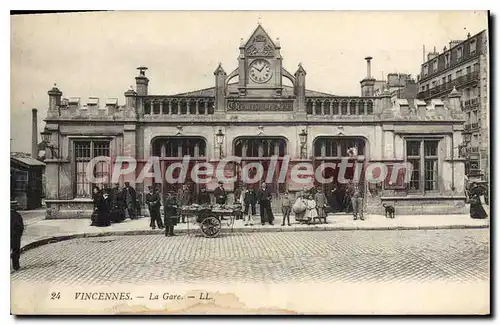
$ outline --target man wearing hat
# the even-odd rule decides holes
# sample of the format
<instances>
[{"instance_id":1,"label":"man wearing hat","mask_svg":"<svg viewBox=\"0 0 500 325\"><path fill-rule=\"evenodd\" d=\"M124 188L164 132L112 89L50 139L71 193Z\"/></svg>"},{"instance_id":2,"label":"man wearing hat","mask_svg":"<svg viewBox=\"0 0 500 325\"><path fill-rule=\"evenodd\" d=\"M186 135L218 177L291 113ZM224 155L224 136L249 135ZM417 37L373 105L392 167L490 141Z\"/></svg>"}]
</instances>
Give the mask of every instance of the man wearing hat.
<instances>
[{"instance_id":1,"label":"man wearing hat","mask_svg":"<svg viewBox=\"0 0 500 325\"><path fill-rule=\"evenodd\" d=\"M137 207L137 203L136 199L137 197L135 189L131 187L129 182L125 182L125 187L123 190L123 198L129 217L133 220L138 219L136 215Z\"/></svg>"},{"instance_id":2,"label":"man wearing hat","mask_svg":"<svg viewBox=\"0 0 500 325\"><path fill-rule=\"evenodd\" d=\"M169 237L170 236L175 236L174 232L174 227L177 223L178 215L178 208L177 203L175 198L171 192L167 192L164 201L164 214L165 232L165 236Z\"/></svg>"},{"instance_id":3,"label":"man wearing hat","mask_svg":"<svg viewBox=\"0 0 500 325\"><path fill-rule=\"evenodd\" d=\"M152 229L156 229L156 223L159 229L163 229L164 227L161 218L160 209L161 205L161 201L160 196L156 188L152 186L148 186L149 193L146 196L146 203L147 203L150 215L150 226Z\"/></svg>"},{"instance_id":4,"label":"man wearing hat","mask_svg":"<svg viewBox=\"0 0 500 325\"><path fill-rule=\"evenodd\" d=\"M24 225L22 216L17 212L17 202L11 202L11 234L10 232L11 240L11 256L13 269L17 271L20 269L20 256L21 240L22 234L24 230Z\"/></svg>"},{"instance_id":5,"label":"man wearing hat","mask_svg":"<svg viewBox=\"0 0 500 325\"><path fill-rule=\"evenodd\" d=\"M218 187L215 189L214 193L216 204L218 204L222 205L226 204L227 195L223 186L223 182L221 181L218 182Z\"/></svg>"}]
</instances>

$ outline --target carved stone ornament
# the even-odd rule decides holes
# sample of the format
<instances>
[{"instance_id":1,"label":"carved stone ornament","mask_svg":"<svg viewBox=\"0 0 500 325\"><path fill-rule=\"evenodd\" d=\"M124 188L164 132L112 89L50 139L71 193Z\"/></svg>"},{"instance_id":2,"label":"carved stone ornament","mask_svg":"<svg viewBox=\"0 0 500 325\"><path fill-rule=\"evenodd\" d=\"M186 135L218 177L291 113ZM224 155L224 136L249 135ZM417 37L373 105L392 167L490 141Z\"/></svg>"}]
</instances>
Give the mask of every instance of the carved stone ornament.
<instances>
[{"instance_id":1,"label":"carved stone ornament","mask_svg":"<svg viewBox=\"0 0 500 325\"><path fill-rule=\"evenodd\" d=\"M263 35L257 35L253 40L253 44L249 46L246 52L247 56L258 56L271 57L275 55L274 49L271 45L267 44L267 40L265 36Z\"/></svg>"}]
</instances>

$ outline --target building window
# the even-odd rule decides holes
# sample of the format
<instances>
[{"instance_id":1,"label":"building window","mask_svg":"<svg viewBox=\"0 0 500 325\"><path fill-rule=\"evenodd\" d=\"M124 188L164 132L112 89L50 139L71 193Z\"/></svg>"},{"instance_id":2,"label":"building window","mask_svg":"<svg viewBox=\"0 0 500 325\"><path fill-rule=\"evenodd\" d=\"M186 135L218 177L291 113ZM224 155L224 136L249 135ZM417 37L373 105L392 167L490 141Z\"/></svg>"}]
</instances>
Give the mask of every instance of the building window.
<instances>
[{"instance_id":1,"label":"building window","mask_svg":"<svg viewBox=\"0 0 500 325\"><path fill-rule=\"evenodd\" d=\"M452 81L452 77L451 74L447 76L447 81L450 83Z\"/></svg>"},{"instance_id":2,"label":"building window","mask_svg":"<svg viewBox=\"0 0 500 325\"><path fill-rule=\"evenodd\" d=\"M472 55L476 54L476 41L474 40L473 39L470 43L470 55Z\"/></svg>"},{"instance_id":3,"label":"building window","mask_svg":"<svg viewBox=\"0 0 500 325\"><path fill-rule=\"evenodd\" d=\"M28 173L27 171L15 170L14 173L14 191L24 191L28 189Z\"/></svg>"},{"instance_id":4,"label":"building window","mask_svg":"<svg viewBox=\"0 0 500 325\"><path fill-rule=\"evenodd\" d=\"M286 154L286 140L279 138L263 138L259 139L249 138L237 138L234 143L234 154L239 157L262 158L270 158L273 156L284 157Z\"/></svg>"},{"instance_id":5,"label":"building window","mask_svg":"<svg viewBox=\"0 0 500 325\"><path fill-rule=\"evenodd\" d=\"M463 51L462 47L458 47L456 51L457 55L457 61L461 61L463 56Z\"/></svg>"},{"instance_id":6,"label":"building window","mask_svg":"<svg viewBox=\"0 0 500 325\"><path fill-rule=\"evenodd\" d=\"M434 72L438 70L438 61L437 59L433 61L433 70Z\"/></svg>"},{"instance_id":7,"label":"building window","mask_svg":"<svg viewBox=\"0 0 500 325\"><path fill-rule=\"evenodd\" d=\"M357 156L363 156L365 153L365 141L360 138L345 138L343 139L331 137L321 137L314 141L314 158L334 158L347 157L349 156L348 151L351 148L356 148Z\"/></svg>"},{"instance_id":8,"label":"building window","mask_svg":"<svg viewBox=\"0 0 500 325\"><path fill-rule=\"evenodd\" d=\"M457 70L456 73L456 78L460 78L462 75L462 70L460 69L461 70Z\"/></svg>"},{"instance_id":9,"label":"building window","mask_svg":"<svg viewBox=\"0 0 500 325\"><path fill-rule=\"evenodd\" d=\"M466 74L469 75L470 75L471 71L471 67L469 66L467 67L466 68Z\"/></svg>"},{"instance_id":10,"label":"building window","mask_svg":"<svg viewBox=\"0 0 500 325\"><path fill-rule=\"evenodd\" d=\"M450 57L448 52L445 56L445 66L447 69L450 65L450 59L449 59Z\"/></svg>"},{"instance_id":11,"label":"building window","mask_svg":"<svg viewBox=\"0 0 500 325\"><path fill-rule=\"evenodd\" d=\"M438 149L439 140L408 140L406 143L406 158L407 162L411 163L413 168L411 179L409 183L409 190L412 191L434 191L438 189Z\"/></svg>"},{"instance_id":12,"label":"building window","mask_svg":"<svg viewBox=\"0 0 500 325\"><path fill-rule=\"evenodd\" d=\"M423 67L423 74L425 77L428 73L428 66L426 63Z\"/></svg>"},{"instance_id":13,"label":"building window","mask_svg":"<svg viewBox=\"0 0 500 325\"><path fill-rule=\"evenodd\" d=\"M74 141L74 150L76 178L76 182L75 197L91 197L93 185L100 185L101 187L105 184L109 184L109 163L105 161L100 161L94 164L93 172L93 176L100 179L100 183L91 183L89 175L87 175L87 166L93 158L102 157L110 157L110 141L108 140L104 141L101 140L97 141Z\"/></svg>"}]
</instances>

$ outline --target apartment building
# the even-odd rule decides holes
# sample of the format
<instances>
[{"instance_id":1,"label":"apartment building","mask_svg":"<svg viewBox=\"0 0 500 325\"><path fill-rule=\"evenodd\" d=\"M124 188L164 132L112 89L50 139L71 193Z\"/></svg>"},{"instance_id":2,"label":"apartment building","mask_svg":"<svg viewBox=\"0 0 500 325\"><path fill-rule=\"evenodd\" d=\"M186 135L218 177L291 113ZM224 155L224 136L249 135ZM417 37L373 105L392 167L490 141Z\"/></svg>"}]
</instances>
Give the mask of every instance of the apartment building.
<instances>
[{"instance_id":1,"label":"apartment building","mask_svg":"<svg viewBox=\"0 0 500 325\"><path fill-rule=\"evenodd\" d=\"M427 101L433 99L440 99L446 97L454 87L461 93L462 108L466 116L466 121L464 126L462 154L466 160L466 173L470 178L488 180L489 168L489 48L487 31L484 30L472 36L468 33L465 40L451 40L440 54L434 47L433 52L427 54L427 60L421 66L421 73L418 79L418 99Z\"/></svg>"}]
</instances>

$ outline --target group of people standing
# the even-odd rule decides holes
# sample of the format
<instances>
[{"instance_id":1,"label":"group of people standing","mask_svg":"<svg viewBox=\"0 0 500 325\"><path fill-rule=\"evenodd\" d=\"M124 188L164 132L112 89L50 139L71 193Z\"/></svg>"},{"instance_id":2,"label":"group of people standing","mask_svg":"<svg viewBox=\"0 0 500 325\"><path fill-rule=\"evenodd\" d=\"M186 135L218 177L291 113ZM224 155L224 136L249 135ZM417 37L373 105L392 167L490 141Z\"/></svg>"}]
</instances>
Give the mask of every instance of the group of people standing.
<instances>
[{"instance_id":1,"label":"group of people standing","mask_svg":"<svg viewBox=\"0 0 500 325\"><path fill-rule=\"evenodd\" d=\"M125 182L125 188L121 189L119 184L114 184L112 188L106 187L101 189L97 186L94 187L92 191L92 195L94 206L94 211L91 218L91 226L104 227L108 226L112 223L116 223L123 222L127 216L132 220L137 219L140 212L140 205L137 199L137 195L135 189L131 187L129 182Z\"/></svg>"},{"instance_id":2,"label":"group of people standing","mask_svg":"<svg viewBox=\"0 0 500 325\"><path fill-rule=\"evenodd\" d=\"M256 214L256 204L259 204L260 223L263 225L267 224L274 225L274 215L271 208L272 194L266 183L262 183L259 190L255 191L252 186L248 185L244 188L240 185L235 191L235 202L241 204L243 208L243 218L246 226L253 225L253 218Z\"/></svg>"}]
</instances>

